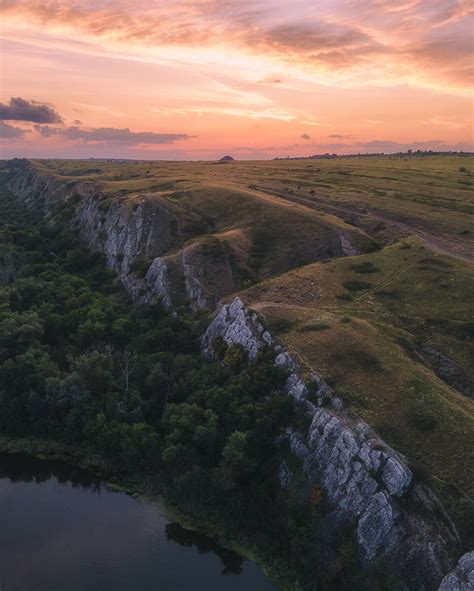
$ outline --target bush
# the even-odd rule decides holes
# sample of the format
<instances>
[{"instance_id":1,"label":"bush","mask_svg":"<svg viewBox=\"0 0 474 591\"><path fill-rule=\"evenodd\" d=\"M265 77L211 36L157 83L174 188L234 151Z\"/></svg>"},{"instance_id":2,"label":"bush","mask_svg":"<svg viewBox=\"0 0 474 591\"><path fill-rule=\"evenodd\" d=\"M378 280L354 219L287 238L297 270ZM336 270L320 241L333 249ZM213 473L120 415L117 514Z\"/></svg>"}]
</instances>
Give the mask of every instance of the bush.
<instances>
[{"instance_id":1,"label":"bush","mask_svg":"<svg viewBox=\"0 0 474 591\"><path fill-rule=\"evenodd\" d=\"M242 346L237 344L229 346L225 352L223 362L224 360L224 364L236 372L244 368L247 364L248 360L248 356L246 352Z\"/></svg>"},{"instance_id":2,"label":"bush","mask_svg":"<svg viewBox=\"0 0 474 591\"><path fill-rule=\"evenodd\" d=\"M351 280L343 282L342 286L350 291L358 291L365 290L369 289L373 287L372 283L355 280Z\"/></svg>"},{"instance_id":3,"label":"bush","mask_svg":"<svg viewBox=\"0 0 474 591\"><path fill-rule=\"evenodd\" d=\"M397 291L393 290L378 290L380 291L376 291L374 295L379 298L382 299L386 299L386 298L390 299L394 299L399 297L399 295Z\"/></svg>"},{"instance_id":4,"label":"bush","mask_svg":"<svg viewBox=\"0 0 474 591\"><path fill-rule=\"evenodd\" d=\"M216 337L212 342L212 349L216 358L217 359L221 361L223 360L226 352L228 348L227 344L222 337Z\"/></svg>"},{"instance_id":5,"label":"bush","mask_svg":"<svg viewBox=\"0 0 474 591\"><path fill-rule=\"evenodd\" d=\"M308 321L303 324L299 327L299 332L308 332L325 330L330 328L333 324L332 318L327 317L318 317L320 318L315 318Z\"/></svg>"},{"instance_id":6,"label":"bush","mask_svg":"<svg viewBox=\"0 0 474 591\"><path fill-rule=\"evenodd\" d=\"M364 261L359 263L358 263L351 266L351 269L358 273L364 273L362 274L379 272L380 270L379 268L375 266L372 262L368 261Z\"/></svg>"},{"instance_id":7,"label":"bush","mask_svg":"<svg viewBox=\"0 0 474 591\"><path fill-rule=\"evenodd\" d=\"M433 430L437 426L437 421L435 415L428 411L419 409L408 414L408 419L409 423L417 430L421 432L425 432Z\"/></svg>"},{"instance_id":8,"label":"bush","mask_svg":"<svg viewBox=\"0 0 474 591\"><path fill-rule=\"evenodd\" d=\"M408 387L412 395L412 399L409 412L407 414L407 420L415 429L421 432L425 432L433 430L437 424L437 419L432 409L433 403L433 393L429 384L419 377L415 377L408 381Z\"/></svg>"},{"instance_id":9,"label":"bush","mask_svg":"<svg viewBox=\"0 0 474 591\"><path fill-rule=\"evenodd\" d=\"M130 271L135 274L140 278L144 278L152 262L152 259L135 259L130 266Z\"/></svg>"}]
</instances>

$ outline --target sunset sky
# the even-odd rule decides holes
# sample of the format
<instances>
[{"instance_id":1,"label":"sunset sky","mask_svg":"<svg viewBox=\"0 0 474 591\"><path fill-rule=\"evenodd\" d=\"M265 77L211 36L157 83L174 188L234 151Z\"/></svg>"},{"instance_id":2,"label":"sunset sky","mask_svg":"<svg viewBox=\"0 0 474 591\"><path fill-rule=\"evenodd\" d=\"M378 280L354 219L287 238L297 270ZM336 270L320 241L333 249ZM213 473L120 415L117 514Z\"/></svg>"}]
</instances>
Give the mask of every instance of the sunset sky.
<instances>
[{"instance_id":1,"label":"sunset sky","mask_svg":"<svg viewBox=\"0 0 474 591\"><path fill-rule=\"evenodd\" d=\"M1 157L96 157L206 159L228 154L241 159L321 153L390 152L408 149L473 150L473 3L469 0L122 0L68 1L0 0L1 35L0 138Z\"/></svg>"}]
</instances>

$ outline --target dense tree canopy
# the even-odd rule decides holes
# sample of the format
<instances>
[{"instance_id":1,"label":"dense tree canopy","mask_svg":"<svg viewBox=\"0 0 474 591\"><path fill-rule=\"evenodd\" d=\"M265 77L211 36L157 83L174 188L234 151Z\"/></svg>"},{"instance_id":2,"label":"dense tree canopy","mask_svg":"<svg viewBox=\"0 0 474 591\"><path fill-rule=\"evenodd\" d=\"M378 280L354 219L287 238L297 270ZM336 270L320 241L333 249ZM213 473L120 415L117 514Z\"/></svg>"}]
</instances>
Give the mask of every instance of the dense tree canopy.
<instances>
[{"instance_id":1,"label":"dense tree canopy","mask_svg":"<svg viewBox=\"0 0 474 591\"><path fill-rule=\"evenodd\" d=\"M0 430L11 435L50 438L99 452L117 471L164 470L186 494L188 483L194 482L189 490L196 494L196 482L206 481L205 490L240 491L253 482L270 486L275 477L275 443L290 419L293 410L289 399L279 393L286 374L262 354L257 363L248 366L244 350L220 344L222 364L208 363L199 354L197 321L190 316L169 314L159 304L137 308L131 305L114 275L107 269L102 254L87 252L71 229L72 206L64 202L53 214L44 218L7 194L1 196L2 227L0 236L1 252L7 252L11 272L0 288Z\"/></svg>"}]
</instances>

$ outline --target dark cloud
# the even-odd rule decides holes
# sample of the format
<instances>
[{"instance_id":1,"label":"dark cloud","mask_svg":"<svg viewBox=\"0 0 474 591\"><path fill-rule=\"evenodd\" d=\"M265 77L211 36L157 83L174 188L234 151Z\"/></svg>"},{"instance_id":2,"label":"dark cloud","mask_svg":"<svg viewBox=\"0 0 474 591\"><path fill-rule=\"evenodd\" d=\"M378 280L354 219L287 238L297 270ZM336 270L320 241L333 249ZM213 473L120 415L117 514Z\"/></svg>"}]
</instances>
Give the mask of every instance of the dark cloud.
<instances>
[{"instance_id":1,"label":"dark cloud","mask_svg":"<svg viewBox=\"0 0 474 591\"><path fill-rule=\"evenodd\" d=\"M0 121L0 138L7 138L12 139L21 138L27 131Z\"/></svg>"},{"instance_id":2,"label":"dark cloud","mask_svg":"<svg viewBox=\"0 0 474 591\"><path fill-rule=\"evenodd\" d=\"M35 125L35 129L44 137L60 136L73 141L94 142L107 142L129 144L170 144L176 141L185 140L194 137L187 134L177 133L134 132L127 128L120 129L114 128L95 128L87 129L76 127L59 128L55 127Z\"/></svg>"},{"instance_id":3,"label":"dark cloud","mask_svg":"<svg viewBox=\"0 0 474 591\"><path fill-rule=\"evenodd\" d=\"M76 125L80 125L83 123L80 120L76 119L74 121L73 119L73 124Z\"/></svg>"},{"instance_id":4,"label":"dark cloud","mask_svg":"<svg viewBox=\"0 0 474 591\"><path fill-rule=\"evenodd\" d=\"M307 133L303 133L301 136L301 138L307 140L311 140L311 136Z\"/></svg>"},{"instance_id":5,"label":"dark cloud","mask_svg":"<svg viewBox=\"0 0 474 591\"><path fill-rule=\"evenodd\" d=\"M0 120L27 121L37 123L63 123L63 119L53 108L48 105L34 101L30 101L17 97L12 97L8 104L0 103Z\"/></svg>"},{"instance_id":6,"label":"dark cloud","mask_svg":"<svg viewBox=\"0 0 474 591\"><path fill-rule=\"evenodd\" d=\"M339 134L331 134L327 136L328 138L337 139L349 139L352 137L350 136Z\"/></svg>"},{"instance_id":7,"label":"dark cloud","mask_svg":"<svg viewBox=\"0 0 474 591\"><path fill-rule=\"evenodd\" d=\"M267 51L280 53L306 63L331 65L337 68L344 67L367 59L371 59L374 55L390 53L391 49L379 43L376 38L369 35L358 27L332 23L324 20L317 22L309 22L295 21L265 29L259 28L254 28L248 34L247 42L251 45L258 46Z\"/></svg>"}]
</instances>

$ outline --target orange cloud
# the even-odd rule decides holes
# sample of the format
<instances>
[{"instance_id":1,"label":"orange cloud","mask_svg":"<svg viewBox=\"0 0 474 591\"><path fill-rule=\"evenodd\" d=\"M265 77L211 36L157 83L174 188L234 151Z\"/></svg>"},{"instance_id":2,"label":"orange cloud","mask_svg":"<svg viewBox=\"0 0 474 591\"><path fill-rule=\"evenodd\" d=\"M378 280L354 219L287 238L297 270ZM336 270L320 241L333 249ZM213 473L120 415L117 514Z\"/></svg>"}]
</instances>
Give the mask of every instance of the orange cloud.
<instances>
[{"instance_id":1,"label":"orange cloud","mask_svg":"<svg viewBox=\"0 0 474 591\"><path fill-rule=\"evenodd\" d=\"M157 47L226 47L256 55L269 56L286 63L331 70L353 70L362 63L365 67L364 76L368 83L378 81L382 69L385 84L390 77L395 84L405 79L417 84L428 83L442 85L447 82L463 88L471 84L470 50L472 33L468 21L473 9L470 1L436 0L401 1L387 0L351 0L343 4L323 0L316 11L311 1L298 0L290 7L286 2L257 0L227 1L205 0L194 2L169 0L165 2L146 2L139 0L133 3L120 1L104 3L88 1L77 4L70 1L6 0L0 9L7 23L39 25L83 34L102 43L112 42L150 48Z\"/></svg>"},{"instance_id":2,"label":"orange cloud","mask_svg":"<svg viewBox=\"0 0 474 591\"><path fill-rule=\"evenodd\" d=\"M52 127L42 135L3 128L6 143L59 152L64 145L76 155L93 146L105 155L107 146L130 151L140 145L150 153L203 155L246 145L252 154L279 154L278 149L299 153L313 145L325 146L329 133L344 141L339 149L360 149L381 137L397 145L412 145L438 138L448 146L467 145L472 139L472 110L470 102L473 78L471 28L473 6L465 0L293 0L291 4L284 0L138 0L4 0L0 5L3 41L2 86L0 100L5 103L13 96L31 97L43 105L55 104L64 121L63 127ZM154 141L141 143L138 136L154 140L177 135L184 129L187 140L172 145ZM307 133L311 138L297 146L293 139ZM355 137L360 144L345 141Z\"/></svg>"}]
</instances>

